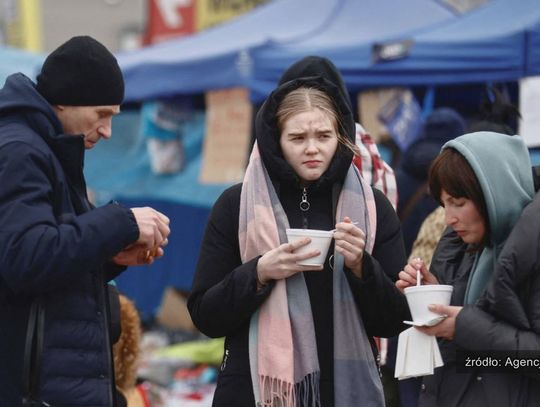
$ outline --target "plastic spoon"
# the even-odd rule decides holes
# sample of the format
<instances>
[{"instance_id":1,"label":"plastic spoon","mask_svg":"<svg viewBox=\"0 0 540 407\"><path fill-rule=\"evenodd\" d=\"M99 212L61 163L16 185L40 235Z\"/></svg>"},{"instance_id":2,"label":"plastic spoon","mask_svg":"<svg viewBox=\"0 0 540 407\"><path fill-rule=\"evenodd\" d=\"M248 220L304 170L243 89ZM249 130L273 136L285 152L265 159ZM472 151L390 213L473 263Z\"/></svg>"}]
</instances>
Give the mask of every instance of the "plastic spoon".
<instances>
[{"instance_id":1,"label":"plastic spoon","mask_svg":"<svg viewBox=\"0 0 540 407\"><path fill-rule=\"evenodd\" d=\"M416 285L419 286L421 285L421 276L420 267L416 272ZM421 262L423 261L419 258L416 258L417 262ZM421 263L420 266L421 268ZM417 264L418 266L418 263Z\"/></svg>"},{"instance_id":2,"label":"plastic spoon","mask_svg":"<svg viewBox=\"0 0 540 407\"><path fill-rule=\"evenodd\" d=\"M402 322L405 324L409 325L422 327L422 326L426 327L430 327L436 325L444 320L447 316L448 315L441 315L437 317L435 317L425 322L404 321Z\"/></svg>"}]
</instances>

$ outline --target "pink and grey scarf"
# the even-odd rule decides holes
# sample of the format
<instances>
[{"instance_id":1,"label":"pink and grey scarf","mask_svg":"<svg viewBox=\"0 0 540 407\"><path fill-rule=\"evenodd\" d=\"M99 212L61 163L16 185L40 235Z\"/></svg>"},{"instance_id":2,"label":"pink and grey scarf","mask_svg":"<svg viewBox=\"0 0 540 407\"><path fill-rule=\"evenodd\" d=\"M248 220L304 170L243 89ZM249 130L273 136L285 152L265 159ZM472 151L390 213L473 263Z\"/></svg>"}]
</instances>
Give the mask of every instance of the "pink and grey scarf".
<instances>
[{"instance_id":1,"label":"pink and grey scarf","mask_svg":"<svg viewBox=\"0 0 540 407\"><path fill-rule=\"evenodd\" d=\"M275 407L320 406L319 387L320 374L312 313L308 292L302 272L284 280L278 280L267 300L251 318L249 334L249 356L253 387L257 407ZM383 392L372 350L343 269L344 257L335 251L333 269L334 361L334 390L336 407L349 407L353 405L384 407ZM284 230L289 227L288 220L259 154L258 147L255 143L244 179L241 195L239 227L239 239L241 258L245 262L288 241ZM348 215L366 234L366 251L371 252L375 240L376 220L375 202L371 188L360 176L357 169L351 164L338 201L336 222Z\"/></svg>"}]
</instances>

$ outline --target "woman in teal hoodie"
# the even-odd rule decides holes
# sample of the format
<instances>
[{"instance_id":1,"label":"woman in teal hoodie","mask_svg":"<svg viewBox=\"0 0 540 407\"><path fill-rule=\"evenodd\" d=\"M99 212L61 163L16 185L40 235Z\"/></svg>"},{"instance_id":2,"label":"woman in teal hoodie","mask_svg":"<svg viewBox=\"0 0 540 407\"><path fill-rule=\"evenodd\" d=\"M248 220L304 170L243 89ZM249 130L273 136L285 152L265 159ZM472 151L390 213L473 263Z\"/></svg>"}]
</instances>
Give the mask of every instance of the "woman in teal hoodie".
<instances>
[{"instance_id":1,"label":"woman in teal hoodie","mask_svg":"<svg viewBox=\"0 0 540 407\"><path fill-rule=\"evenodd\" d=\"M524 335L519 335L520 329L490 312L484 303L505 302L505 298L486 298L492 290L486 290L494 281L501 268L497 263L504 245L525 206L530 203L534 194L534 187L528 150L519 136L510 136L489 132L479 132L465 135L446 143L430 169L429 182L431 192L445 209L445 220L449 231L438 245L429 272L419 259L413 259L399 274L398 288L402 289L415 284L417 270L421 271L423 284L451 284L454 288L450 306L432 305L430 310L448 316L435 327L420 328L424 333L438 337L445 366L435 370L435 375L425 377L419 401L419 406L533 406L539 384L524 371L507 372L500 370L484 375L486 369L468 367L463 359L484 351L483 361L506 363L506 356L513 358L518 352L539 349L540 332L531 329ZM538 312L540 303L532 307Z\"/></svg>"}]
</instances>

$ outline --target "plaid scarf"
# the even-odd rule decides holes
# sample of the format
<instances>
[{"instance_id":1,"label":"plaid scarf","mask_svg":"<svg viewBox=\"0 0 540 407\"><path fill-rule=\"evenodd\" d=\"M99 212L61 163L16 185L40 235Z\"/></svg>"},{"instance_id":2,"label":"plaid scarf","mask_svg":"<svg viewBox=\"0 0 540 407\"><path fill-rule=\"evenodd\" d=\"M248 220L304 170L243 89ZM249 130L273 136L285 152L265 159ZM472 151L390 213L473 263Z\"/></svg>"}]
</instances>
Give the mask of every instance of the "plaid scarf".
<instances>
[{"instance_id":1,"label":"plaid scarf","mask_svg":"<svg viewBox=\"0 0 540 407\"><path fill-rule=\"evenodd\" d=\"M285 280L278 280L267 300L251 318L249 334L249 357L255 401L258 407L320 406L319 379L320 375L313 319L309 297L303 274L299 273ZM384 406L382 386L370 344L344 272L344 257L335 251L333 268L334 362L334 398L336 407L348 407L360 403L364 406ZM241 195L239 226L239 236L241 259L245 262L288 241L284 230L289 227L288 220L260 156L257 144L255 143L245 175ZM366 252L371 252L375 239L376 219L375 202L371 188L360 176L357 169L351 164L338 201L336 221L348 215L366 234Z\"/></svg>"},{"instance_id":2,"label":"plaid scarf","mask_svg":"<svg viewBox=\"0 0 540 407\"><path fill-rule=\"evenodd\" d=\"M361 172L362 177L367 183L383 192L395 209L397 208L398 198L396 178L393 169L384 161L379 152L377 145L369 134L356 122L356 129L355 142L361 154L355 156L353 162Z\"/></svg>"}]
</instances>

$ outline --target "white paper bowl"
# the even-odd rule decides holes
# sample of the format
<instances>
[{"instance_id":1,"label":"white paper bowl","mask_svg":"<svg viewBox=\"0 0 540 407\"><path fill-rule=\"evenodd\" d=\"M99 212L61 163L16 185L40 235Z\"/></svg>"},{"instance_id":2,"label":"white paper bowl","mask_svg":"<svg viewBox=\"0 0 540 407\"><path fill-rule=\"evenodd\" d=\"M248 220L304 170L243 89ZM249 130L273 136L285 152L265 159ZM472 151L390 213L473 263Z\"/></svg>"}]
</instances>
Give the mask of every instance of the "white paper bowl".
<instances>
[{"instance_id":1,"label":"white paper bowl","mask_svg":"<svg viewBox=\"0 0 540 407\"><path fill-rule=\"evenodd\" d=\"M405 288L404 291L410 310L412 319L416 323L423 323L439 316L439 314L433 312L428 309L428 304L436 304L449 305L450 303L453 286L447 285L431 284L433 285L427 285L413 286Z\"/></svg>"},{"instance_id":2,"label":"white paper bowl","mask_svg":"<svg viewBox=\"0 0 540 407\"><path fill-rule=\"evenodd\" d=\"M308 229L286 229L287 237L289 244L307 237L311 238L311 243L301 247L296 250L295 253L302 254L318 249L321 253L317 256L298 262L298 264L303 265L316 266L323 265L327 255L333 235L333 231L329 231Z\"/></svg>"}]
</instances>

